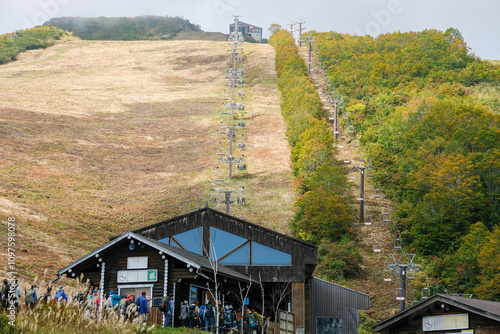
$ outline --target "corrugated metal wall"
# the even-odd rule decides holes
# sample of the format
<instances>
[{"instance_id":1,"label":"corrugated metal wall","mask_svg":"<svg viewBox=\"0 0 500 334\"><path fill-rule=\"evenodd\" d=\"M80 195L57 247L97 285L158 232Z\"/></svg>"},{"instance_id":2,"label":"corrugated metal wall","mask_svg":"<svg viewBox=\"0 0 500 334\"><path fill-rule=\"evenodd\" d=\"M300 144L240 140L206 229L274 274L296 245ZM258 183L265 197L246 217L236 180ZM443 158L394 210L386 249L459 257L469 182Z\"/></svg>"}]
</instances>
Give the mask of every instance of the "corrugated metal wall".
<instances>
[{"instance_id":1,"label":"corrugated metal wall","mask_svg":"<svg viewBox=\"0 0 500 334\"><path fill-rule=\"evenodd\" d=\"M316 326L317 318L333 318L342 319L342 332L334 334L358 334L358 325L359 321L358 314L359 309L370 309L370 296L317 278L312 278L310 294L311 300L311 334L316 334L317 330Z\"/></svg>"}]
</instances>

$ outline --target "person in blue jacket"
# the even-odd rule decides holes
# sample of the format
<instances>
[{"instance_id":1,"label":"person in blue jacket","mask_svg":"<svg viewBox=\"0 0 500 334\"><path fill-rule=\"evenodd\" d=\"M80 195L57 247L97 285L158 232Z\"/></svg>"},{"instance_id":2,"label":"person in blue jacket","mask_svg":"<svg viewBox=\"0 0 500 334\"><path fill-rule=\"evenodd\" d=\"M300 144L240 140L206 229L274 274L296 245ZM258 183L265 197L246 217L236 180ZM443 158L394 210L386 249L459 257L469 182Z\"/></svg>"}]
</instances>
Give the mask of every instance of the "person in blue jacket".
<instances>
[{"instance_id":1,"label":"person in blue jacket","mask_svg":"<svg viewBox=\"0 0 500 334\"><path fill-rule=\"evenodd\" d=\"M62 301L64 299L67 304L68 299L64 291L64 289L63 285L59 285L59 289L55 296L55 301L58 302Z\"/></svg>"},{"instance_id":2,"label":"person in blue jacket","mask_svg":"<svg viewBox=\"0 0 500 334\"><path fill-rule=\"evenodd\" d=\"M146 297L146 293L147 292L143 291L141 296L138 299L136 303L138 304L139 308L139 312L140 321L141 323L145 321L147 321L148 309L148 301Z\"/></svg>"}]
</instances>

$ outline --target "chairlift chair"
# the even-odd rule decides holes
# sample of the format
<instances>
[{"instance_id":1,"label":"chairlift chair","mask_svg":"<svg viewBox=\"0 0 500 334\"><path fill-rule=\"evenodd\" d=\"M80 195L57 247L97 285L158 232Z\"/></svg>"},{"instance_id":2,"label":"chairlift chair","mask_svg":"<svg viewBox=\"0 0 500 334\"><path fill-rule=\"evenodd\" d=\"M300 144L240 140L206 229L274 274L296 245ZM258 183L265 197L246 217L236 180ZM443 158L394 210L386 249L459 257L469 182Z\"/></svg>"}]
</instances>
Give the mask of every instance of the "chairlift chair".
<instances>
[{"instance_id":1,"label":"chairlift chair","mask_svg":"<svg viewBox=\"0 0 500 334\"><path fill-rule=\"evenodd\" d=\"M397 288L396 291L396 300L402 301L405 300L404 291L405 290L401 288Z\"/></svg>"},{"instance_id":2,"label":"chairlift chair","mask_svg":"<svg viewBox=\"0 0 500 334\"><path fill-rule=\"evenodd\" d=\"M401 250L402 248L402 241L400 232L398 230L398 236L394 241L394 249L397 250Z\"/></svg>"},{"instance_id":3,"label":"chairlift chair","mask_svg":"<svg viewBox=\"0 0 500 334\"><path fill-rule=\"evenodd\" d=\"M372 220L371 215L367 214L369 215L366 215L364 221L364 225L369 226L373 225L372 224Z\"/></svg>"},{"instance_id":4,"label":"chairlift chair","mask_svg":"<svg viewBox=\"0 0 500 334\"><path fill-rule=\"evenodd\" d=\"M378 240L377 241L374 237L373 250L376 253L380 253L381 251L381 244Z\"/></svg>"},{"instance_id":5,"label":"chairlift chair","mask_svg":"<svg viewBox=\"0 0 500 334\"><path fill-rule=\"evenodd\" d=\"M383 279L385 282L389 282L392 281L392 270L389 268L385 266L384 265L383 275Z\"/></svg>"}]
</instances>

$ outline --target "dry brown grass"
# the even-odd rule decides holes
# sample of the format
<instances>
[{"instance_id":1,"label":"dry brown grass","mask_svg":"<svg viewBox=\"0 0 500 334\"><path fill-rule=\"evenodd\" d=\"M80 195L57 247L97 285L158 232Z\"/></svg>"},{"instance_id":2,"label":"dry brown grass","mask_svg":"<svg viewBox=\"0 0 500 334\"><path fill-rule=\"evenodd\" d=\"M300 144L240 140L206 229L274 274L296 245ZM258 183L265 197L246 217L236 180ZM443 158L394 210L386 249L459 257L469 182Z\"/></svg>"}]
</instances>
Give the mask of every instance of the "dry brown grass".
<instances>
[{"instance_id":1,"label":"dry brown grass","mask_svg":"<svg viewBox=\"0 0 500 334\"><path fill-rule=\"evenodd\" d=\"M199 208L212 199L214 168L218 164L217 143L221 140L218 129L225 71L227 43L202 41L92 42L67 38L51 48L21 54L18 61L0 67L0 218L3 227L7 217L16 217L18 237L17 244L19 272L23 275L41 274L44 268L49 268L51 273L105 243L109 237ZM245 44L247 80L246 94L247 148L244 153L249 170L243 174L237 173L234 181L225 186L235 188L244 185L248 204L244 207L234 206L231 213L252 222L284 232L293 214L294 193L291 187L291 173L288 144L285 137L285 126L281 116L274 67L274 51L269 45ZM5 250L6 238L1 238L0 247Z\"/></svg>"}]
</instances>

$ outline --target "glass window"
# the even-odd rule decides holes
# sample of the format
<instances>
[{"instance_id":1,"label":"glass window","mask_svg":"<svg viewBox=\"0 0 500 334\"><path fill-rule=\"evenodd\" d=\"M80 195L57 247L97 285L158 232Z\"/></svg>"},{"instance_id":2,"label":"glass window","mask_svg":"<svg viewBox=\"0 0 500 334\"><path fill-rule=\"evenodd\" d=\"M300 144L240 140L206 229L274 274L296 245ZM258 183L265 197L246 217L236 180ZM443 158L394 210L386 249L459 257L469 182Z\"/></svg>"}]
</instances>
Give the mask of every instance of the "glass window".
<instances>
[{"instance_id":1,"label":"glass window","mask_svg":"<svg viewBox=\"0 0 500 334\"><path fill-rule=\"evenodd\" d=\"M161 239L158 241L168 244L170 244L169 240L171 239L168 237L167 238Z\"/></svg>"},{"instance_id":2,"label":"glass window","mask_svg":"<svg viewBox=\"0 0 500 334\"><path fill-rule=\"evenodd\" d=\"M221 260L220 263L224 265L249 265L249 256L250 244L246 244L236 251L227 257Z\"/></svg>"},{"instance_id":3,"label":"glass window","mask_svg":"<svg viewBox=\"0 0 500 334\"><path fill-rule=\"evenodd\" d=\"M194 253L198 254L202 254L202 226L194 229L174 235L173 237L187 250Z\"/></svg>"},{"instance_id":4,"label":"glass window","mask_svg":"<svg viewBox=\"0 0 500 334\"><path fill-rule=\"evenodd\" d=\"M211 240L214 249L210 249L211 259L214 261L215 257L220 258L229 252L236 248L242 244L247 241L246 239L224 231L213 227L212 226L210 230L211 236ZM215 249L215 255L213 250Z\"/></svg>"},{"instance_id":5,"label":"glass window","mask_svg":"<svg viewBox=\"0 0 500 334\"><path fill-rule=\"evenodd\" d=\"M291 255L289 254L272 248L252 241L252 265L291 265Z\"/></svg>"}]
</instances>

